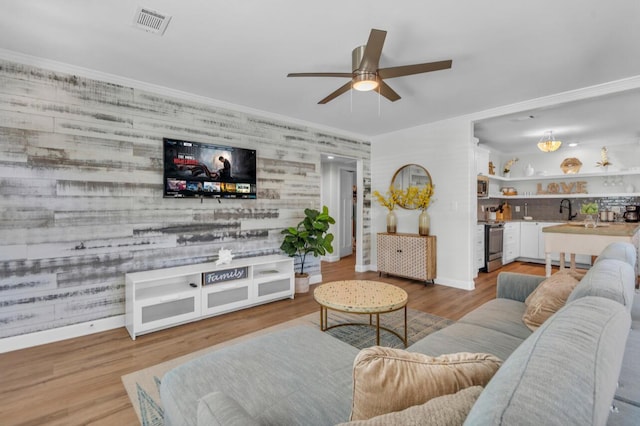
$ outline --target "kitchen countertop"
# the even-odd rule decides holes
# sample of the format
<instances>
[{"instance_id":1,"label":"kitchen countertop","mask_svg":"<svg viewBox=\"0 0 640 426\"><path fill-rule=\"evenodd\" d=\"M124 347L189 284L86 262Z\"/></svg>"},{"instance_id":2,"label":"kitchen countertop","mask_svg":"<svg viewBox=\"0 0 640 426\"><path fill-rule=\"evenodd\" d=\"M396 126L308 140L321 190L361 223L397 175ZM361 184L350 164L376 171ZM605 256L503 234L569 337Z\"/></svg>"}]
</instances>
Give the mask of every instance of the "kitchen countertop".
<instances>
[{"instance_id":1,"label":"kitchen countertop","mask_svg":"<svg viewBox=\"0 0 640 426\"><path fill-rule=\"evenodd\" d=\"M594 235L613 236L628 237L633 236L636 232L640 231L640 223L605 223L594 228L590 227L589 228L585 227L583 222L569 222L564 224L551 226L543 228L541 232L548 233L581 234L586 235Z\"/></svg>"}]
</instances>

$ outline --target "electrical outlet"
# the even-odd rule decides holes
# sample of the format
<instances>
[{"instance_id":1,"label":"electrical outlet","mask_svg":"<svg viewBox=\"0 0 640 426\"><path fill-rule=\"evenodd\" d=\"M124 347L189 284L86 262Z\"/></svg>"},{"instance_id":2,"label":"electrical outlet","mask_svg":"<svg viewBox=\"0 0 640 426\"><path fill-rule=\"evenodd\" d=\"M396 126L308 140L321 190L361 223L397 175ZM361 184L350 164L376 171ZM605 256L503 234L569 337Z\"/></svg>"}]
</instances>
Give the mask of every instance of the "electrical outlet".
<instances>
[{"instance_id":1,"label":"electrical outlet","mask_svg":"<svg viewBox=\"0 0 640 426\"><path fill-rule=\"evenodd\" d=\"M520 212L520 206L515 206L515 212Z\"/></svg>"},{"instance_id":2,"label":"electrical outlet","mask_svg":"<svg viewBox=\"0 0 640 426\"><path fill-rule=\"evenodd\" d=\"M613 205L612 210L614 213L618 213L618 215L621 211L621 210L620 206L614 206Z\"/></svg>"}]
</instances>

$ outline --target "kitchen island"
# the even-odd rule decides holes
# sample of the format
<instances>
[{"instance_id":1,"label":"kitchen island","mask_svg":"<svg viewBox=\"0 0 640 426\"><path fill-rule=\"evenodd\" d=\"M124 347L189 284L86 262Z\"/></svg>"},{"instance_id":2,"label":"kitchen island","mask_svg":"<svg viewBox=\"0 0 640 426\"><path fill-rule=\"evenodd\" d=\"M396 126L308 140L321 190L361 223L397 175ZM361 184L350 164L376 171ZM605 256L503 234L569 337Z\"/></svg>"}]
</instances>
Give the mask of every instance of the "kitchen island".
<instances>
[{"instance_id":1,"label":"kitchen island","mask_svg":"<svg viewBox=\"0 0 640 426\"><path fill-rule=\"evenodd\" d=\"M608 223L600 224L596 227L586 227L580 222L551 226L543 228L545 249L546 277L551 276L551 253L560 253L560 269L565 269L564 253L570 253L571 263L570 268L575 270L575 254L583 254L597 256L609 244L613 242L631 242L636 248L638 254L640 243L640 223ZM638 261L636 261L636 275L640 275Z\"/></svg>"}]
</instances>

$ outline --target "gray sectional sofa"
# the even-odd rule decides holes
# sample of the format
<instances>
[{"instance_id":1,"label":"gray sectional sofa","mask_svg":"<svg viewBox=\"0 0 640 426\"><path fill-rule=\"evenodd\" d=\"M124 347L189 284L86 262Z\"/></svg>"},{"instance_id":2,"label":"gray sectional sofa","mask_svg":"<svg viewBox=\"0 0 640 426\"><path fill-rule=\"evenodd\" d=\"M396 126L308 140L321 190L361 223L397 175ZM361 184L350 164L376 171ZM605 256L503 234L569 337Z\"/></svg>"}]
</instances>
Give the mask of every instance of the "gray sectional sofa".
<instances>
[{"instance_id":1,"label":"gray sectional sofa","mask_svg":"<svg viewBox=\"0 0 640 426\"><path fill-rule=\"evenodd\" d=\"M639 425L640 419L640 297L635 297L635 273L636 251L631 244L616 243L605 250L570 295L566 305L533 333L522 322L526 298L545 277L508 273L500 273L497 285L497 298L474 310L454 324L414 343L406 350L434 356L458 352L490 353L505 361L482 392L467 417L465 424L474 425ZM173 369L162 378L161 395L167 426L198 425L333 425L348 421L351 409L353 363L358 350L312 327L301 326L262 336L203 356Z\"/></svg>"}]
</instances>

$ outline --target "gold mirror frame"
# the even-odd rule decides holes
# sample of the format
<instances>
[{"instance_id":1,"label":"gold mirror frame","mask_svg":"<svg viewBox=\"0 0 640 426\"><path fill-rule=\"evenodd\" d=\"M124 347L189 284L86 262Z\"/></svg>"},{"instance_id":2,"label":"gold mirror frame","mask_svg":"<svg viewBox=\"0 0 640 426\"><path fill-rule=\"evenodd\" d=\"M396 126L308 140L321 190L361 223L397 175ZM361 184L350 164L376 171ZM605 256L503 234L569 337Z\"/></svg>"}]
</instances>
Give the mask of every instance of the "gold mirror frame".
<instances>
[{"instance_id":1,"label":"gold mirror frame","mask_svg":"<svg viewBox=\"0 0 640 426\"><path fill-rule=\"evenodd\" d=\"M393 176L391 183L392 186L398 189L405 191L411 186L416 186L421 189L428 184L433 184L430 174L424 167L416 164L407 164L398 169ZM408 210L414 210L418 207L406 206L399 202L398 206Z\"/></svg>"}]
</instances>

